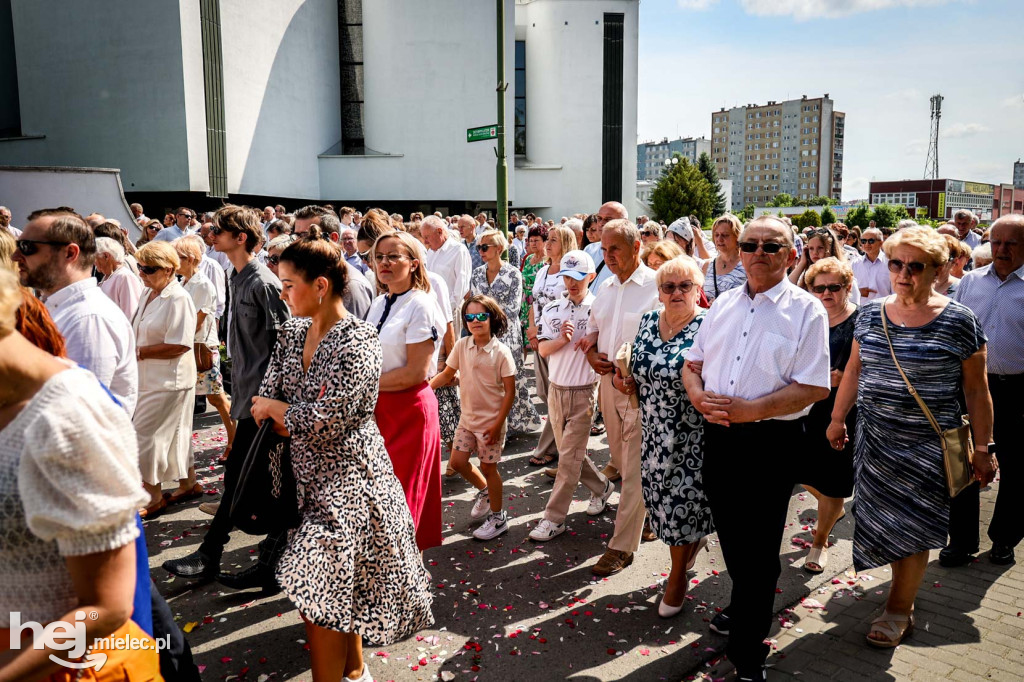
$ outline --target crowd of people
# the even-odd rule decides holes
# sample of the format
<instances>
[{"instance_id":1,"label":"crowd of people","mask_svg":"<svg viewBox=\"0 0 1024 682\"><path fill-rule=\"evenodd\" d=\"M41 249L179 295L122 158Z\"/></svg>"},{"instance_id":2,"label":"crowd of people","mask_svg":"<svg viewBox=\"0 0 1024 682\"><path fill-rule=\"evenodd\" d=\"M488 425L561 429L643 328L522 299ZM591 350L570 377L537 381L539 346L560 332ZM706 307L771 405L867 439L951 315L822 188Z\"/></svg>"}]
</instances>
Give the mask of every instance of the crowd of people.
<instances>
[{"instance_id":1,"label":"crowd of people","mask_svg":"<svg viewBox=\"0 0 1024 682\"><path fill-rule=\"evenodd\" d=\"M855 494L853 552L857 571L890 564L893 577L884 611L870 625L867 644L894 648L914 630L914 602L932 549L948 567L966 564L979 551L979 493L1002 469L990 538L992 563L1009 565L1024 534L1022 452L1009 431L1024 413L1024 216L1003 216L982 233L967 210L939 229L903 222L894 229L837 224L798 231L786 218L764 215L745 224L729 213L714 219L707 235L694 215L663 225L608 201L595 212L554 220L512 213L506 232L485 215L402 215L317 204L294 211L227 205L204 215L182 206L156 222L131 205L143 237L134 244L120 223L65 207L35 211L20 228L0 224L0 494L0 536L17 539L0 547L0 669L22 680L58 674L45 649L5 649L11 612L42 622L74 621L75 610L95 609L88 636L171 637L166 651L110 651L105 679L199 679L188 645L149 578L142 523L204 493L194 471L193 418L210 401L227 429L221 502L199 505L213 517L196 552L162 564L174 576L286 594L305 621L314 681L371 680L361 643L392 643L432 624L430 578L421 553L442 544L442 476L462 476L477 492L466 523L483 543L507 533L514 521L503 507L502 454L509 433L537 439L529 460L555 480L541 519L528 530L533 542L551 542L561 535L579 484L591 493L586 515L602 514L618 489L614 531L592 573L611 577L629 568L644 540L661 540L672 563L657 614L669 619L684 609L688 571L717 532L732 587L730 603L709 626L729 638L727 652L741 679L764 680L782 537L793 486L802 485L818 502L817 524L803 570L826 571L832 529ZM219 570L234 525L232 502L252 491L239 486L244 465L268 429L288 438L299 522L266 534L252 567L234 574ZM951 497L938 433L970 422L975 482ZM610 457L603 467L591 457L588 442L605 433Z\"/></svg>"}]
</instances>

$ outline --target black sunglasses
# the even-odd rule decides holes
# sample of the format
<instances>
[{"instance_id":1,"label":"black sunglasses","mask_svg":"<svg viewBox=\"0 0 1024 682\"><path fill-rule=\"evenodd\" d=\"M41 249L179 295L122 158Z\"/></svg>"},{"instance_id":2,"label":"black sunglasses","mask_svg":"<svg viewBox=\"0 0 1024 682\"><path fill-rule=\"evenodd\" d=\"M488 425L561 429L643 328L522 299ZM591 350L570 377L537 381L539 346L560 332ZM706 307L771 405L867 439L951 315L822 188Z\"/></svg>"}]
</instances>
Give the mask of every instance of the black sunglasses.
<instances>
[{"instance_id":1,"label":"black sunglasses","mask_svg":"<svg viewBox=\"0 0 1024 682\"><path fill-rule=\"evenodd\" d=\"M486 253L490 248L496 248L498 245L490 244L479 244L475 247L482 253Z\"/></svg>"},{"instance_id":2,"label":"black sunglasses","mask_svg":"<svg viewBox=\"0 0 1024 682\"><path fill-rule=\"evenodd\" d=\"M827 285L816 285L811 287L812 291L817 294L823 294L827 290L833 293L837 293L844 288L844 285L832 283Z\"/></svg>"},{"instance_id":3,"label":"black sunglasses","mask_svg":"<svg viewBox=\"0 0 1024 682\"><path fill-rule=\"evenodd\" d=\"M267 262L275 266L279 265L280 261L280 256L276 255L275 256L271 256L267 258Z\"/></svg>"},{"instance_id":4,"label":"black sunglasses","mask_svg":"<svg viewBox=\"0 0 1024 682\"><path fill-rule=\"evenodd\" d=\"M865 239L861 239L862 244L872 245L880 241L874 238L863 238Z\"/></svg>"},{"instance_id":5,"label":"black sunglasses","mask_svg":"<svg viewBox=\"0 0 1024 682\"><path fill-rule=\"evenodd\" d=\"M761 243L745 241L739 243L739 249L745 253L755 253L758 249L759 245L765 254L774 255L778 253L784 248L783 244L772 242L761 242Z\"/></svg>"},{"instance_id":6,"label":"black sunglasses","mask_svg":"<svg viewBox=\"0 0 1024 682\"><path fill-rule=\"evenodd\" d=\"M482 322L487 321L490 317L490 312L481 312L479 313L468 313L464 315L464 318L467 323L472 321Z\"/></svg>"},{"instance_id":7,"label":"black sunglasses","mask_svg":"<svg viewBox=\"0 0 1024 682\"><path fill-rule=\"evenodd\" d=\"M686 281L681 283L667 282L663 283L659 288L661 292L667 295L673 295L678 290L680 293L685 294L689 293L695 284L691 281Z\"/></svg>"},{"instance_id":8,"label":"black sunglasses","mask_svg":"<svg viewBox=\"0 0 1024 682\"><path fill-rule=\"evenodd\" d=\"M641 230L641 235L645 237L650 236L657 236L657 232L650 230Z\"/></svg>"},{"instance_id":9,"label":"black sunglasses","mask_svg":"<svg viewBox=\"0 0 1024 682\"><path fill-rule=\"evenodd\" d=\"M210 230L213 235L219 235L225 232L230 231L218 225L213 225Z\"/></svg>"},{"instance_id":10,"label":"black sunglasses","mask_svg":"<svg viewBox=\"0 0 1024 682\"><path fill-rule=\"evenodd\" d=\"M29 256L35 254L38 250L38 245L41 244L53 246L66 246L70 244L70 242L65 242L42 240L38 240L18 239L16 243L18 250L25 256Z\"/></svg>"},{"instance_id":11,"label":"black sunglasses","mask_svg":"<svg viewBox=\"0 0 1024 682\"><path fill-rule=\"evenodd\" d=\"M139 263L138 268L141 274L151 275L163 269L163 268L156 266L151 266L140 264Z\"/></svg>"},{"instance_id":12,"label":"black sunglasses","mask_svg":"<svg viewBox=\"0 0 1024 682\"><path fill-rule=\"evenodd\" d=\"M894 259L890 259L888 262L888 269L892 272L897 274L901 273L904 267L908 268L912 275L918 275L922 273L928 265L920 262L906 262Z\"/></svg>"},{"instance_id":13,"label":"black sunglasses","mask_svg":"<svg viewBox=\"0 0 1024 682\"><path fill-rule=\"evenodd\" d=\"M368 263L370 258L370 251L368 250L363 252L357 252L358 256L364 263Z\"/></svg>"}]
</instances>

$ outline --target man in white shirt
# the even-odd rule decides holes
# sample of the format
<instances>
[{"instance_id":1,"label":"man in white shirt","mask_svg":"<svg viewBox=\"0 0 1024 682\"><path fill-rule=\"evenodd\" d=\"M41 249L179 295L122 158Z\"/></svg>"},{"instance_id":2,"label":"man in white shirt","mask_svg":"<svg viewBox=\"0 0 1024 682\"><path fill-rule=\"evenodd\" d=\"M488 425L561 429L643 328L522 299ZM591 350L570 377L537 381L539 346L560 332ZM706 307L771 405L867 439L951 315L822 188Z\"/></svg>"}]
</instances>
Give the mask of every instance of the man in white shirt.
<instances>
[{"instance_id":1,"label":"man in white shirt","mask_svg":"<svg viewBox=\"0 0 1024 682\"><path fill-rule=\"evenodd\" d=\"M442 220L435 216L426 216L421 225L421 234L428 249L426 256L426 266L428 270L441 276L448 286L450 297L456 336L462 331L461 315L458 311L470 287L471 269L471 259L468 251L457 239L453 238Z\"/></svg>"},{"instance_id":2,"label":"man in white shirt","mask_svg":"<svg viewBox=\"0 0 1024 682\"><path fill-rule=\"evenodd\" d=\"M218 321L222 316L225 308L226 296L226 274L222 266L206 253L207 245L206 240L198 234L182 238L188 240L195 240L197 244L204 253L199 265L199 270L214 284L217 301L215 315Z\"/></svg>"},{"instance_id":3,"label":"man in white shirt","mask_svg":"<svg viewBox=\"0 0 1024 682\"><path fill-rule=\"evenodd\" d=\"M602 247L605 265L613 273L600 287L591 306L588 335L583 346L591 366L600 377L599 400L606 427L612 465L621 475L621 489L615 523L615 532L604 555L592 569L595 574L603 576L614 575L630 565L640 543L646 514L641 491L641 433L638 408L631 404L629 397L615 389L612 382L615 355L623 343L634 341L642 315L659 304L654 272L640 261L641 239L639 229L628 220L618 219L606 223L602 233Z\"/></svg>"},{"instance_id":4,"label":"man in white shirt","mask_svg":"<svg viewBox=\"0 0 1024 682\"><path fill-rule=\"evenodd\" d=\"M796 260L792 230L776 217L764 216L749 223L740 236L741 261L747 276L747 284L722 293L705 317L684 365L683 382L691 401L706 419L703 473L704 486L732 583L731 604L712 624L729 632L728 655L741 680L765 680L764 663L770 647L764 644L772 622L776 583L781 572L779 554L792 489L799 477L792 445L801 439L801 417L807 414L812 403L827 398L830 391L829 339L827 313L814 296L790 282L785 272Z\"/></svg>"},{"instance_id":5,"label":"man in white shirt","mask_svg":"<svg viewBox=\"0 0 1024 682\"><path fill-rule=\"evenodd\" d=\"M959 209L954 213L953 222L958 232L958 238L970 246L972 250L981 244L981 237L972 230L978 225L978 218L972 211L965 209Z\"/></svg>"},{"instance_id":6,"label":"man in white shirt","mask_svg":"<svg viewBox=\"0 0 1024 682\"><path fill-rule=\"evenodd\" d=\"M526 254L526 249L527 227L521 224L515 224L514 229L514 234L515 236L512 241L517 247L522 254ZM514 224L510 220L510 225Z\"/></svg>"},{"instance_id":7,"label":"man in white shirt","mask_svg":"<svg viewBox=\"0 0 1024 682\"><path fill-rule=\"evenodd\" d=\"M481 212L476 215L475 218L476 225L475 230L475 235L479 235L484 231L490 228L487 222L487 218L486 214Z\"/></svg>"},{"instance_id":8,"label":"man in white shirt","mask_svg":"<svg viewBox=\"0 0 1024 682\"><path fill-rule=\"evenodd\" d=\"M100 290L92 273L96 252L95 238L92 230L81 217L62 209L44 209L32 213L21 237L25 249L18 248L13 255L13 260L19 264L21 284L38 290L46 296L45 304L57 328L65 339L68 358L94 373L130 415L134 412L137 399L138 373L135 352L135 337L131 324L121 309Z\"/></svg>"},{"instance_id":9,"label":"man in white shirt","mask_svg":"<svg viewBox=\"0 0 1024 682\"><path fill-rule=\"evenodd\" d=\"M100 288L122 310L129 321L133 319L136 311L141 293L145 287L140 279L126 263L124 249L120 243L110 237L97 237L95 266L97 271L104 275Z\"/></svg>"},{"instance_id":10,"label":"man in white shirt","mask_svg":"<svg viewBox=\"0 0 1024 682\"><path fill-rule=\"evenodd\" d=\"M864 257L852 264L854 277L858 283L862 301L867 302L876 298L888 296L891 292L891 285L886 258L881 251L883 239L881 231L876 228L869 228L862 233L861 242L864 253Z\"/></svg>"},{"instance_id":11,"label":"man in white shirt","mask_svg":"<svg viewBox=\"0 0 1024 682\"><path fill-rule=\"evenodd\" d=\"M361 259L358 253L357 242L357 234L356 230L349 227L343 227L340 238L340 243L344 251L344 257L347 263L358 270L361 273L365 274L368 269L368 264ZM351 214L349 218L351 221Z\"/></svg>"},{"instance_id":12,"label":"man in white shirt","mask_svg":"<svg viewBox=\"0 0 1024 682\"><path fill-rule=\"evenodd\" d=\"M277 219L275 208L272 206L266 206L263 210L261 217L261 224L265 232L272 222Z\"/></svg>"},{"instance_id":13,"label":"man in white shirt","mask_svg":"<svg viewBox=\"0 0 1024 682\"><path fill-rule=\"evenodd\" d=\"M22 231L16 228L11 225L12 215L11 211L6 206L0 206L0 229L4 229L16 239L20 238Z\"/></svg>"}]
</instances>

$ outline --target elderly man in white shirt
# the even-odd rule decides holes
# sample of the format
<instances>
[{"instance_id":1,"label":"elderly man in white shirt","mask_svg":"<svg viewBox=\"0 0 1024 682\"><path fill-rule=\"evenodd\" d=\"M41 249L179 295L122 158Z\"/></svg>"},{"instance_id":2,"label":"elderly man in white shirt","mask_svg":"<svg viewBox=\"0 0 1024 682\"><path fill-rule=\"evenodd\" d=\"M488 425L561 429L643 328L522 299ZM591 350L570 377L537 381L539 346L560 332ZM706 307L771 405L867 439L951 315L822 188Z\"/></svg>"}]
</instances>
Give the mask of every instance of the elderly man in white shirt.
<instances>
[{"instance_id":1,"label":"elderly man in white shirt","mask_svg":"<svg viewBox=\"0 0 1024 682\"><path fill-rule=\"evenodd\" d=\"M199 235L189 235L183 238L197 243L203 253L198 269L213 283L216 294L216 303L215 316L218 321L222 317L225 309L226 295L226 273L221 264L207 253L206 241Z\"/></svg>"},{"instance_id":2,"label":"elderly man in white shirt","mask_svg":"<svg viewBox=\"0 0 1024 682\"><path fill-rule=\"evenodd\" d=\"M457 312L470 288L471 270L471 259L469 251L456 239L452 237L443 220L435 216L426 216L421 224L421 235L428 249L426 256L426 266L429 271L439 275L448 286L456 335L461 331L461 315Z\"/></svg>"},{"instance_id":3,"label":"elderly man in white shirt","mask_svg":"<svg viewBox=\"0 0 1024 682\"><path fill-rule=\"evenodd\" d=\"M97 237L95 266L98 271L104 275L100 288L125 314L128 320L132 319L138 306L139 298L144 287L140 278L134 273L126 262L126 256L122 245L110 237Z\"/></svg>"},{"instance_id":4,"label":"elderly man in white shirt","mask_svg":"<svg viewBox=\"0 0 1024 682\"><path fill-rule=\"evenodd\" d=\"M11 210L4 206L0 206L0 229L4 229L12 236L17 239L21 237L22 231L11 225L12 215Z\"/></svg>"},{"instance_id":5,"label":"elderly man in white shirt","mask_svg":"<svg viewBox=\"0 0 1024 682\"><path fill-rule=\"evenodd\" d=\"M763 642L771 626L776 583L781 572L779 554L792 489L799 477L793 445L801 440L801 418L808 413L812 403L828 397L830 389L828 314L813 295L790 282L785 271L797 260L792 231L779 219L766 215L748 224L739 239L742 263L747 276L746 284L723 293L708 312L689 353L682 377L691 402L706 417L703 472L705 490L732 582L731 605L711 622L715 629L729 631L728 655L741 680L766 680L764 663L769 649Z\"/></svg>"},{"instance_id":6,"label":"elderly man in white shirt","mask_svg":"<svg viewBox=\"0 0 1024 682\"><path fill-rule=\"evenodd\" d=\"M641 540L646 513L642 496L641 473L641 436L639 409L631 404L629 397L615 389L612 382L616 352L625 343L632 343L636 336L642 315L659 305L654 271L640 261L641 240L638 228L628 220L617 219L605 223L601 239L605 265L613 274L597 290L590 311L588 335L579 345L585 350L588 362L600 376L599 401L604 420L613 467L621 474L621 489L613 536L604 555L591 570L599 576L614 575L630 565Z\"/></svg>"},{"instance_id":7,"label":"elderly man in white shirt","mask_svg":"<svg viewBox=\"0 0 1024 682\"><path fill-rule=\"evenodd\" d=\"M861 298L864 303L877 298L888 296L891 292L891 284L886 257L881 251L883 239L881 231L876 228L869 228L862 233L861 242L864 253L864 257L852 263L854 277L858 284Z\"/></svg>"},{"instance_id":8,"label":"elderly man in white shirt","mask_svg":"<svg viewBox=\"0 0 1024 682\"><path fill-rule=\"evenodd\" d=\"M138 374L135 352L135 336L129 321L121 309L101 291L91 273L96 254L96 241L92 230L79 216L60 209L44 209L33 213L23 231L21 248L15 251L13 258L19 265L22 285L37 289L46 296L45 304L57 328L65 339L68 358L89 370L104 384L129 415L133 414L137 402Z\"/></svg>"}]
</instances>

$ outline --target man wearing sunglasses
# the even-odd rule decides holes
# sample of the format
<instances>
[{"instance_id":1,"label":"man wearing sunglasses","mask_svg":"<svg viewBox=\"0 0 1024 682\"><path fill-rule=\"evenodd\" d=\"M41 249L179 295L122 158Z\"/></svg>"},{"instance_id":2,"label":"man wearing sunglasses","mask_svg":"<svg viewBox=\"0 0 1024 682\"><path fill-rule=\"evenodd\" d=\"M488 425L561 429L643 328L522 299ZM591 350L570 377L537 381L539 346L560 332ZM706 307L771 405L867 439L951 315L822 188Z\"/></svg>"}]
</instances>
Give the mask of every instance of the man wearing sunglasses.
<instances>
[{"instance_id":1,"label":"man wearing sunglasses","mask_svg":"<svg viewBox=\"0 0 1024 682\"><path fill-rule=\"evenodd\" d=\"M772 623L776 583L781 572L779 552L792 491L798 477L792 446L801 440L801 421L813 403L830 396L828 315L816 297L793 284L785 275L797 258L791 229L777 217L763 216L748 224L739 237L742 266L747 274L746 284L723 293L708 312L689 353L683 372L683 382L692 403L706 418L702 479L732 583L731 605L711 623L717 632L729 632L728 655L741 680L764 680L768 646L763 643Z\"/></svg>"},{"instance_id":2,"label":"man wearing sunglasses","mask_svg":"<svg viewBox=\"0 0 1024 682\"><path fill-rule=\"evenodd\" d=\"M138 373L135 352L135 336L130 322L122 311L98 286L92 270L96 255L96 245L94 233L81 217L65 209L42 209L31 214L12 257L19 266L21 284L38 290L46 297L45 304L56 326L64 338L69 359L90 370L110 391L130 416L134 411L137 399Z\"/></svg>"},{"instance_id":3,"label":"man wearing sunglasses","mask_svg":"<svg viewBox=\"0 0 1024 682\"><path fill-rule=\"evenodd\" d=\"M881 231L876 228L869 228L862 233L861 243L864 253L864 257L852 263L854 278L858 285L863 302L887 296L891 293L891 285L886 258L881 250L883 240Z\"/></svg>"},{"instance_id":4,"label":"man wearing sunglasses","mask_svg":"<svg viewBox=\"0 0 1024 682\"><path fill-rule=\"evenodd\" d=\"M193 216L192 211L186 207L180 207L174 212L175 224L164 228L154 237L154 241L164 241L171 242L189 233Z\"/></svg>"}]
</instances>

